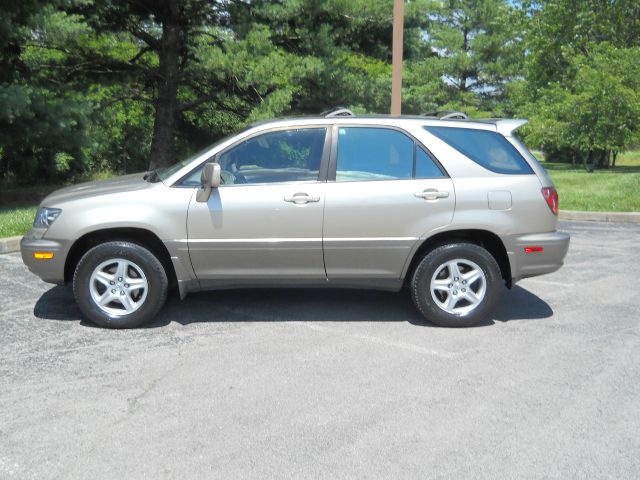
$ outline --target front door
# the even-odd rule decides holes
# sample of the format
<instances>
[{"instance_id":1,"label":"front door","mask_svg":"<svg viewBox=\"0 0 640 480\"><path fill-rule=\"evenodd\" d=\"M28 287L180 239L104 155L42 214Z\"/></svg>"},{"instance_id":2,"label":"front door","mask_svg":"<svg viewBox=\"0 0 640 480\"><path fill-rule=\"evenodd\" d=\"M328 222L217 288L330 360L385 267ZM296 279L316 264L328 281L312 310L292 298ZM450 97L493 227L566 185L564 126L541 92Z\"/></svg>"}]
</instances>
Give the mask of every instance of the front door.
<instances>
[{"instance_id":1,"label":"front door","mask_svg":"<svg viewBox=\"0 0 640 480\"><path fill-rule=\"evenodd\" d=\"M420 238L450 223L454 213L455 195L452 181L434 159L413 139L399 130L379 127L339 126L337 130L337 143L331 170L335 172L335 180L327 183L324 220L324 243L325 263L328 280L338 282L366 278L370 280L399 280L406 261Z\"/></svg>"},{"instance_id":2,"label":"front door","mask_svg":"<svg viewBox=\"0 0 640 480\"><path fill-rule=\"evenodd\" d=\"M240 285L248 283L265 284L313 281L326 278L322 250L322 230L325 184L319 173L326 162L325 149L326 127L280 129L252 136L232 146L216 157L221 166L223 185L213 190L207 203L191 202L187 221L190 257L196 274L203 287Z\"/></svg>"}]
</instances>

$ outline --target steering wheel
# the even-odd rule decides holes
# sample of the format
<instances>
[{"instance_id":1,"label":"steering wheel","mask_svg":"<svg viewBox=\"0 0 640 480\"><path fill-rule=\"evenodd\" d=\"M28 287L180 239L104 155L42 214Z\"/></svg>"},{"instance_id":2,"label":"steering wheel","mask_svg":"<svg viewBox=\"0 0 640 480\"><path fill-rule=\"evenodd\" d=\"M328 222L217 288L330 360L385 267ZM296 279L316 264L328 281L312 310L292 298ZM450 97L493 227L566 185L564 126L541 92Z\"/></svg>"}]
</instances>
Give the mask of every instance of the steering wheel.
<instances>
[{"instance_id":1,"label":"steering wheel","mask_svg":"<svg viewBox=\"0 0 640 480\"><path fill-rule=\"evenodd\" d=\"M237 172L232 172L228 170L221 170L221 174L222 184L230 185L239 184L244 184L248 183L245 177L241 174Z\"/></svg>"}]
</instances>

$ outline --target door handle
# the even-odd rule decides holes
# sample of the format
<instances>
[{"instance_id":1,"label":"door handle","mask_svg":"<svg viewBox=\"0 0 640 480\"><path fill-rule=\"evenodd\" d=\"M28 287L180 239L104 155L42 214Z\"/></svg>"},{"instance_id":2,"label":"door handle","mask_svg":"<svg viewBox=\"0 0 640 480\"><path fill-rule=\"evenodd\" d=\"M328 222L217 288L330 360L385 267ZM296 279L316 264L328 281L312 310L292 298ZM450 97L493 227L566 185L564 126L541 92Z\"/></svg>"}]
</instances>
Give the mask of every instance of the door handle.
<instances>
[{"instance_id":1,"label":"door handle","mask_svg":"<svg viewBox=\"0 0 640 480\"><path fill-rule=\"evenodd\" d=\"M436 200L440 198L446 198L449 196L449 192L445 191L439 191L435 189L425 189L424 191L420 192L414 194L415 197L420 198L427 200Z\"/></svg>"},{"instance_id":2,"label":"door handle","mask_svg":"<svg viewBox=\"0 0 640 480\"><path fill-rule=\"evenodd\" d=\"M289 202L296 204L303 204L317 202L321 201L319 196L312 196L304 192L300 192L284 198L284 201Z\"/></svg>"}]
</instances>

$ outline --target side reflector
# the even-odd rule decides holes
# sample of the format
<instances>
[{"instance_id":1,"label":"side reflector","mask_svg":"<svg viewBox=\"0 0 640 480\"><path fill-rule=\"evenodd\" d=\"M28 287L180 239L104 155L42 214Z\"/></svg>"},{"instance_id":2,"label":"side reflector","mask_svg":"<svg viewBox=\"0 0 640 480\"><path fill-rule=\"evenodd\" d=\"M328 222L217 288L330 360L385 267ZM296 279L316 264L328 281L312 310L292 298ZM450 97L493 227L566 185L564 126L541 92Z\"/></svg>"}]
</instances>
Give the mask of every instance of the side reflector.
<instances>
[{"instance_id":1,"label":"side reflector","mask_svg":"<svg viewBox=\"0 0 640 480\"><path fill-rule=\"evenodd\" d=\"M54 253L52 252L35 252L34 251L33 256L35 259L50 259L54 258Z\"/></svg>"},{"instance_id":2,"label":"side reflector","mask_svg":"<svg viewBox=\"0 0 640 480\"><path fill-rule=\"evenodd\" d=\"M543 247L539 246L526 246L525 245L524 250L526 254L535 253L539 253L543 252Z\"/></svg>"}]
</instances>

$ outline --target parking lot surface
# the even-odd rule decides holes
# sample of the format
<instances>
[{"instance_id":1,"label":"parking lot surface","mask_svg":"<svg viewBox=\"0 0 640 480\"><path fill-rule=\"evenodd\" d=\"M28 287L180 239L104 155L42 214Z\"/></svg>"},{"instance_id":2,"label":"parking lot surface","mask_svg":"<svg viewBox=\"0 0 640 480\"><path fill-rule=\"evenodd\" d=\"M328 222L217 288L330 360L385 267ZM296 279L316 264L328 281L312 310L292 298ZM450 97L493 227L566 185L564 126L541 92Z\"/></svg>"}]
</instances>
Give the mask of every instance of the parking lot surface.
<instances>
[{"instance_id":1,"label":"parking lot surface","mask_svg":"<svg viewBox=\"0 0 640 480\"><path fill-rule=\"evenodd\" d=\"M0 479L226 478L640 478L640 364L639 255L640 225L584 223L562 223L561 228L573 235L565 267L552 275L524 280L510 292L505 290L493 321L471 329L439 329L423 323L405 293L340 290L245 290L193 294L183 301L173 298L150 328L128 331L101 330L81 320L69 289L45 284L26 270L18 254L0 255Z\"/></svg>"}]
</instances>

